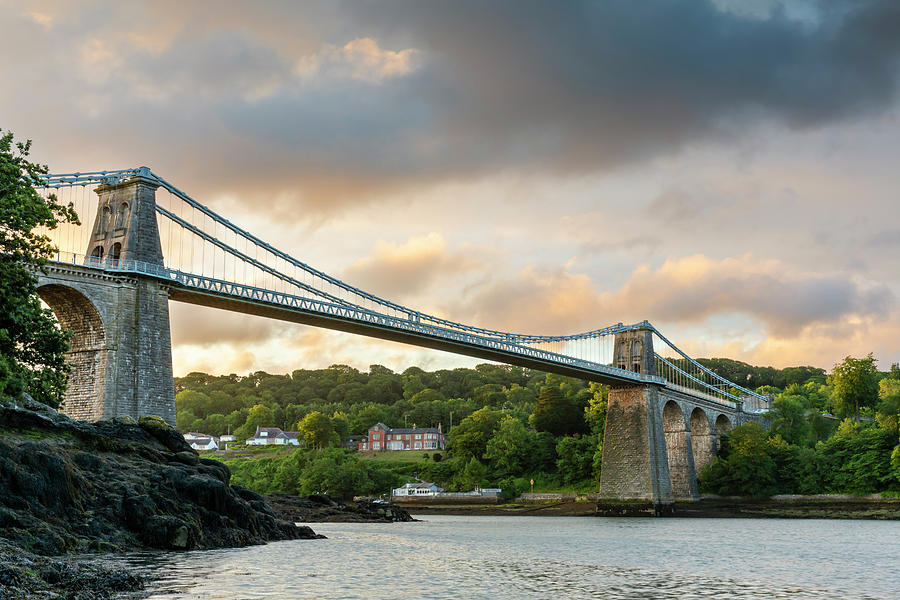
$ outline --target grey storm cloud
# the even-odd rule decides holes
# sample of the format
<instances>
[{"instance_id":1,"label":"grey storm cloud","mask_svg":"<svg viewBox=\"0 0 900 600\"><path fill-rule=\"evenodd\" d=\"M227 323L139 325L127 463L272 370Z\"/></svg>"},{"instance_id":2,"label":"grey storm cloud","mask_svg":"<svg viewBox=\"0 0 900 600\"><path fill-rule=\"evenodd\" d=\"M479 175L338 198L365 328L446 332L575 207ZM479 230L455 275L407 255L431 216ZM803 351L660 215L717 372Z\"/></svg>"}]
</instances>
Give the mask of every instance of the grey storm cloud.
<instances>
[{"instance_id":1,"label":"grey storm cloud","mask_svg":"<svg viewBox=\"0 0 900 600\"><path fill-rule=\"evenodd\" d=\"M219 3L213 13L169 3L140 10L112 4L99 20L100 8L68 5L66 15L49 28L33 24L11 33L28 66L0 60L0 66L34 94L36 120L23 125L65 132L73 139L56 154L69 155L76 146L84 157L84 138L125 160L148 163L171 179L203 190L246 188L270 195L292 190L312 208L325 208L337 198L364 198L383 188L510 170L565 172L596 172L674 152L691 142L730 138L763 119L796 128L808 128L885 109L895 101L900 51L900 4L892 0L821 2L805 20L776 7L765 15L744 15L698 0L642 2L410 1L388 2L296 3ZM383 80L358 76L360 68L378 68L364 62L352 68L337 69L345 44L370 37L382 53L416 52L414 65ZM159 46L134 42L156 29L172 32ZM297 69L313 56L321 62L307 73ZM12 26L9 6L3 20Z\"/></svg>"}]
</instances>

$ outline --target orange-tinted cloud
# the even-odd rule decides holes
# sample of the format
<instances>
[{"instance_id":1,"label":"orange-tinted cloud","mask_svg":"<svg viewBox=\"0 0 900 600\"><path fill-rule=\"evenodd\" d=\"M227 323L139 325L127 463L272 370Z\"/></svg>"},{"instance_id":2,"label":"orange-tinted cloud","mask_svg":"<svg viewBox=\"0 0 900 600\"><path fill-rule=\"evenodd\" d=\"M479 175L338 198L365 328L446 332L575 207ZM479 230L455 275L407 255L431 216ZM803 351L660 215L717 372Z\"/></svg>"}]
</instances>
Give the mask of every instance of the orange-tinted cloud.
<instances>
[{"instance_id":1,"label":"orange-tinted cloud","mask_svg":"<svg viewBox=\"0 0 900 600\"><path fill-rule=\"evenodd\" d=\"M599 292L589 277L559 269L550 271L526 268L512 278L494 281L476 290L462 305L455 307L454 314L472 314L479 325L553 335L591 329L620 321L633 322L645 319L655 323L700 323L716 315L739 314L754 318L775 338L790 339L811 328L847 322L853 319L886 318L896 305L894 296L886 286L855 281L844 276L790 272L785 264L774 260L761 261L749 256L716 260L700 255L665 261L659 268L638 267L625 284L615 291Z\"/></svg>"},{"instance_id":2,"label":"orange-tinted cloud","mask_svg":"<svg viewBox=\"0 0 900 600\"><path fill-rule=\"evenodd\" d=\"M438 279L457 276L462 273L483 268L481 261L464 250L449 250L446 242L441 235L433 232L426 235L413 237L401 244L377 241L372 255L356 262L345 271L346 280L363 289L380 295L388 299L402 299L427 289Z\"/></svg>"}]
</instances>

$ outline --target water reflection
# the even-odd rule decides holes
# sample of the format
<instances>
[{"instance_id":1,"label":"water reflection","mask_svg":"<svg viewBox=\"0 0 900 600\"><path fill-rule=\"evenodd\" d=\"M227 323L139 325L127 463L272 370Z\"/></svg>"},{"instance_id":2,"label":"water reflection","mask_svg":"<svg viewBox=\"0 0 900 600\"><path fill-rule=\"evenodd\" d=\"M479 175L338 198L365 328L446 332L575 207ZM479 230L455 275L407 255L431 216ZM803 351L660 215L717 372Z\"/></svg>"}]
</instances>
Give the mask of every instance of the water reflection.
<instances>
[{"instance_id":1,"label":"water reflection","mask_svg":"<svg viewBox=\"0 0 900 600\"><path fill-rule=\"evenodd\" d=\"M678 519L640 520L516 517L482 518L429 516L427 522L387 524L321 524L313 527L330 539L283 542L248 548L204 552L132 554L112 559L157 578L144 595L155 600L195 599L356 598L580 598L643 599L899 598L900 586L893 572L900 555L900 522Z\"/></svg>"}]
</instances>

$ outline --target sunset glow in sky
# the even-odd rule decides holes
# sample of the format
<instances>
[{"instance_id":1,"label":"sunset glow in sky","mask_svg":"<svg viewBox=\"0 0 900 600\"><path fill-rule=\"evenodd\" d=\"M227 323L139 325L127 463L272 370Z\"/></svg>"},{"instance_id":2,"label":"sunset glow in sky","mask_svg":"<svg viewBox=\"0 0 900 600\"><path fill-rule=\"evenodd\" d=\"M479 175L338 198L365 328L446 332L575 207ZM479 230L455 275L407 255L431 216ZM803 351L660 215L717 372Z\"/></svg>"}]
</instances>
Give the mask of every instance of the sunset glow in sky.
<instances>
[{"instance_id":1,"label":"sunset glow in sky","mask_svg":"<svg viewBox=\"0 0 900 600\"><path fill-rule=\"evenodd\" d=\"M845 356L874 353L882 370L900 360L900 6L895 0L797 1L689 0L563 3L522 1L122 2L0 0L1 128L34 140L32 157L57 173L147 166L203 203L282 250L349 283L409 306L471 324L519 332L561 334L647 319L694 357L721 356L779 367L806 363L829 369ZM172 302L174 372L280 372L345 363L364 369L376 362L394 369L469 366L479 361L434 351Z\"/></svg>"}]
</instances>

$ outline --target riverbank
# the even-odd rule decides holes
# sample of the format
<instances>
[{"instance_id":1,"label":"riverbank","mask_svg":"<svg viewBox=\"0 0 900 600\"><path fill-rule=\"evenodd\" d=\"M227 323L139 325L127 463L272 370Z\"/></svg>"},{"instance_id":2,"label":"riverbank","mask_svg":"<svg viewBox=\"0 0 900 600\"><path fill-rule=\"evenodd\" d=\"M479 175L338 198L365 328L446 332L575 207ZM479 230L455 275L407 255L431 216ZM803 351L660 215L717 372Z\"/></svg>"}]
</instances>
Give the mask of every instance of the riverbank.
<instances>
[{"instance_id":1,"label":"riverbank","mask_svg":"<svg viewBox=\"0 0 900 600\"><path fill-rule=\"evenodd\" d=\"M409 522L415 520L405 508L381 501L367 500L358 500L346 503L333 500L325 495L314 495L302 497L276 493L265 496L265 500L281 518L296 523L324 523L328 522L343 523L370 523Z\"/></svg>"},{"instance_id":2,"label":"riverbank","mask_svg":"<svg viewBox=\"0 0 900 600\"><path fill-rule=\"evenodd\" d=\"M665 516L676 518L751 518L900 520L900 499L871 496L820 495L816 496L785 496L766 499L742 498L727 498L707 496L696 502L676 502ZM500 505L418 505L411 510L415 516L442 515L493 516L600 516L646 517L654 515L653 506L635 502L601 503L581 500L577 501L514 502Z\"/></svg>"},{"instance_id":3,"label":"riverbank","mask_svg":"<svg viewBox=\"0 0 900 600\"><path fill-rule=\"evenodd\" d=\"M691 518L773 518L796 519L855 519L878 520L900 520L900 498L882 498L878 496L816 495L814 496L777 496L767 499L735 498L707 496L696 502L676 502L673 516Z\"/></svg>"},{"instance_id":4,"label":"riverbank","mask_svg":"<svg viewBox=\"0 0 900 600\"><path fill-rule=\"evenodd\" d=\"M200 459L177 430L157 418L123 418L93 423L75 421L30 398L9 399L0 396L0 598L108 598L112 592L137 590L142 584L141 577L92 565L90 559L70 555L99 554L152 549L181 550L248 546L269 541L320 537L312 529L281 519L258 494L230 483L230 470L217 461Z\"/></svg>"},{"instance_id":5,"label":"riverbank","mask_svg":"<svg viewBox=\"0 0 900 600\"><path fill-rule=\"evenodd\" d=\"M597 505L594 501L554 501L530 503L514 503L491 505L423 505L419 504L410 508L414 516L441 515L503 516L592 516L596 515Z\"/></svg>"}]
</instances>

